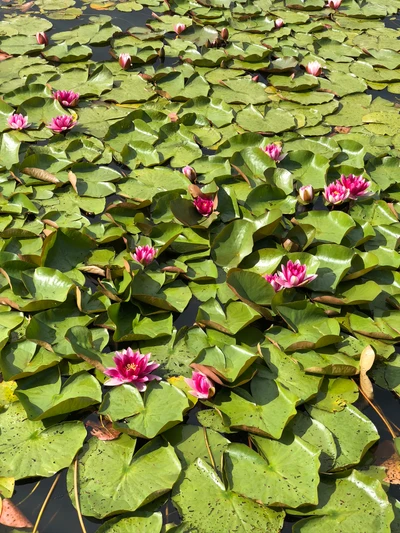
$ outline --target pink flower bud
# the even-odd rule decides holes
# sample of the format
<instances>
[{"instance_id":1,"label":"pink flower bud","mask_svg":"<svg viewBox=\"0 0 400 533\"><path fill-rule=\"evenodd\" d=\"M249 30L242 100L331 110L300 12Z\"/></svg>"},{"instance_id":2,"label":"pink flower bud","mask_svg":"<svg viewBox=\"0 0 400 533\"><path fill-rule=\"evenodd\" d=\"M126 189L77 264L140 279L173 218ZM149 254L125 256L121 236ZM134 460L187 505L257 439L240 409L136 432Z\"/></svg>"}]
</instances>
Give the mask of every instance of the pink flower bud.
<instances>
[{"instance_id":1,"label":"pink flower bud","mask_svg":"<svg viewBox=\"0 0 400 533\"><path fill-rule=\"evenodd\" d=\"M122 69L126 70L130 67L132 62L130 54L126 53L121 53L119 56L119 65L120 65Z\"/></svg>"},{"instance_id":2,"label":"pink flower bud","mask_svg":"<svg viewBox=\"0 0 400 533\"><path fill-rule=\"evenodd\" d=\"M345 186L338 180L325 187L323 194L326 201L331 204L336 205L341 203L350 197L350 190Z\"/></svg>"},{"instance_id":3,"label":"pink flower bud","mask_svg":"<svg viewBox=\"0 0 400 533\"><path fill-rule=\"evenodd\" d=\"M367 190L371 183L365 179L361 176L356 176L352 174L348 176L341 175L340 183L349 190L349 198L355 200L359 197L368 195L370 194Z\"/></svg>"},{"instance_id":4,"label":"pink flower bud","mask_svg":"<svg viewBox=\"0 0 400 533\"><path fill-rule=\"evenodd\" d=\"M73 128L77 123L78 122L74 121L72 116L68 115L61 115L52 119L51 123L47 127L56 133L60 133L65 132Z\"/></svg>"},{"instance_id":5,"label":"pink flower bud","mask_svg":"<svg viewBox=\"0 0 400 533\"><path fill-rule=\"evenodd\" d=\"M168 118L169 118L171 122L177 122L179 119L178 115L174 112L168 114Z\"/></svg>"},{"instance_id":6,"label":"pink flower bud","mask_svg":"<svg viewBox=\"0 0 400 533\"><path fill-rule=\"evenodd\" d=\"M197 174L195 170L190 166L186 166L182 169L182 173L192 182L196 180Z\"/></svg>"},{"instance_id":7,"label":"pink flower bud","mask_svg":"<svg viewBox=\"0 0 400 533\"><path fill-rule=\"evenodd\" d=\"M307 73L317 77L321 75L322 71L322 67L318 61L312 61L307 64L305 68L306 68Z\"/></svg>"},{"instance_id":8,"label":"pink flower bud","mask_svg":"<svg viewBox=\"0 0 400 533\"><path fill-rule=\"evenodd\" d=\"M327 7L337 10L340 6L342 2L342 0L328 0L326 6Z\"/></svg>"},{"instance_id":9,"label":"pink flower bud","mask_svg":"<svg viewBox=\"0 0 400 533\"><path fill-rule=\"evenodd\" d=\"M191 390L188 392L192 395L198 398L203 399L207 399L211 397L215 394L215 388L213 383L206 375L201 372L193 371L191 379L185 377L184 380Z\"/></svg>"},{"instance_id":10,"label":"pink flower bud","mask_svg":"<svg viewBox=\"0 0 400 533\"><path fill-rule=\"evenodd\" d=\"M53 98L59 102L65 107L75 107L77 104L79 100L79 94L74 92L70 90L66 91L67 90L58 90L53 93Z\"/></svg>"},{"instance_id":11,"label":"pink flower bud","mask_svg":"<svg viewBox=\"0 0 400 533\"><path fill-rule=\"evenodd\" d=\"M229 37L229 32L227 28L223 28L221 31L221 38L225 41L227 41Z\"/></svg>"},{"instance_id":12,"label":"pink flower bud","mask_svg":"<svg viewBox=\"0 0 400 533\"><path fill-rule=\"evenodd\" d=\"M157 253L155 248L151 246L147 245L145 246L137 246L133 254L131 254L133 259L139 263L145 266L149 265L154 259Z\"/></svg>"},{"instance_id":13,"label":"pink flower bud","mask_svg":"<svg viewBox=\"0 0 400 533\"><path fill-rule=\"evenodd\" d=\"M277 29L281 28L284 24L284 20L282 18L278 18L276 19L274 24L276 29Z\"/></svg>"},{"instance_id":14,"label":"pink flower bud","mask_svg":"<svg viewBox=\"0 0 400 533\"><path fill-rule=\"evenodd\" d=\"M7 122L10 128L17 130L22 130L28 127L29 126L28 121L28 117L21 114L12 114L12 115L8 117Z\"/></svg>"},{"instance_id":15,"label":"pink flower bud","mask_svg":"<svg viewBox=\"0 0 400 533\"><path fill-rule=\"evenodd\" d=\"M198 196L193 202L194 205L196 209L202 216L207 217L213 212L214 208L214 203L212 199L205 197Z\"/></svg>"},{"instance_id":16,"label":"pink flower bud","mask_svg":"<svg viewBox=\"0 0 400 533\"><path fill-rule=\"evenodd\" d=\"M281 156L282 150L282 146L278 144L272 143L263 148L263 150L269 157L275 161L280 161L282 158L282 154Z\"/></svg>"},{"instance_id":17,"label":"pink flower bud","mask_svg":"<svg viewBox=\"0 0 400 533\"><path fill-rule=\"evenodd\" d=\"M299 195L302 201L306 203L308 203L312 201L314 197L314 191L312 185L308 185L300 187L299 191Z\"/></svg>"},{"instance_id":18,"label":"pink flower bud","mask_svg":"<svg viewBox=\"0 0 400 533\"><path fill-rule=\"evenodd\" d=\"M259 81L259 75L256 75L252 77L252 81L257 82Z\"/></svg>"},{"instance_id":19,"label":"pink flower bud","mask_svg":"<svg viewBox=\"0 0 400 533\"><path fill-rule=\"evenodd\" d=\"M182 23L177 23L179 24L174 25L174 30L177 35L179 35L186 30L186 25Z\"/></svg>"},{"instance_id":20,"label":"pink flower bud","mask_svg":"<svg viewBox=\"0 0 400 533\"><path fill-rule=\"evenodd\" d=\"M36 39L38 44L47 46L48 42L48 38L45 32L40 32L36 33Z\"/></svg>"}]
</instances>

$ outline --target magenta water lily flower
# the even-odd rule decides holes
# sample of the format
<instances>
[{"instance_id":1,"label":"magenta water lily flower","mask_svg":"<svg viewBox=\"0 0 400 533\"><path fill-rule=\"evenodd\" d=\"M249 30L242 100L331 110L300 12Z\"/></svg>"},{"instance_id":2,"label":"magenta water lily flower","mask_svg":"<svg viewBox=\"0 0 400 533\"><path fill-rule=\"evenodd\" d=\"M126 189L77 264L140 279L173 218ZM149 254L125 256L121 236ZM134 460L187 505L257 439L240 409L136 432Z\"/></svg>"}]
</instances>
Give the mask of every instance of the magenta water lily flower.
<instances>
[{"instance_id":1,"label":"magenta water lily flower","mask_svg":"<svg viewBox=\"0 0 400 533\"><path fill-rule=\"evenodd\" d=\"M75 107L77 104L79 100L80 95L70 90L58 90L53 93L53 98L59 102L65 107Z\"/></svg>"},{"instance_id":2,"label":"magenta water lily flower","mask_svg":"<svg viewBox=\"0 0 400 533\"><path fill-rule=\"evenodd\" d=\"M185 166L182 170L182 173L191 181L195 181L197 176L197 174L193 167L189 166Z\"/></svg>"},{"instance_id":3,"label":"magenta water lily flower","mask_svg":"<svg viewBox=\"0 0 400 533\"><path fill-rule=\"evenodd\" d=\"M47 127L56 133L60 133L65 132L73 128L77 123L78 122L74 121L73 117L69 115L61 115L52 119L51 123Z\"/></svg>"},{"instance_id":4,"label":"magenta water lily flower","mask_svg":"<svg viewBox=\"0 0 400 533\"><path fill-rule=\"evenodd\" d=\"M299 195L302 201L306 203L308 203L312 201L314 197L314 191L312 185L306 185L299 188Z\"/></svg>"},{"instance_id":5,"label":"magenta water lily flower","mask_svg":"<svg viewBox=\"0 0 400 533\"><path fill-rule=\"evenodd\" d=\"M154 259L156 255L157 252L155 248L151 246L147 245L143 246L137 246L133 254L131 254L133 259L139 263L140 263L145 266L149 265Z\"/></svg>"},{"instance_id":6,"label":"magenta water lily flower","mask_svg":"<svg viewBox=\"0 0 400 533\"><path fill-rule=\"evenodd\" d=\"M36 34L36 40L39 45L45 45L45 47L48 43L48 38L45 32L39 32L37 33Z\"/></svg>"},{"instance_id":7,"label":"magenta water lily flower","mask_svg":"<svg viewBox=\"0 0 400 533\"><path fill-rule=\"evenodd\" d=\"M125 70L130 68L132 61L131 57L129 53L123 53L119 55L119 65Z\"/></svg>"},{"instance_id":8,"label":"magenta water lily flower","mask_svg":"<svg viewBox=\"0 0 400 533\"><path fill-rule=\"evenodd\" d=\"M275 27L275 28L279 29L280 28L284 25L284 20L281 18L277 18L274 23Z\"/></svg>"},{"instance_id":9,"label":"magenta water lily flower","mask_svg":"<svg viewBox=\"0 0 400 533\"><path fill-rule=\"evenodd\" d=\"M138 351L134 352L131 348L126 349L121 352L115 352L113 359L116 366L104 369L104 374L110 378L103 384L109 386L117 386L126 383L130 383L135 386L141 392L145 391L147 382L162 379L158 376L151 373L161 365L149 362L151 354L142 354Z\"/></svg>"},{"instance_id":10,"label":"magenta water lily flower","mask_svg":"<svg viewBox=\"0 0 400 533\"><path fill-rule=\"evenodd\" d=\"M281 161L282 159L282 146L279 144L272 143L263 148L263 150L269 157L275 161Z\"/></svg>"},{"instance_id":11,"label":"magenta water lily flower","mask_svg":"<svg viewBox=\"0 0 400 533\"><path fill-rule=\"evenodd\" d=\"M266 281L271 284L276 293L277 292L282 288L280 284L278 283L276 274L270 275L271 274L266 274L263 276Z\"/></svg>"},{"instance_id":12,"label":"magenta water lily flower","mask_svg":"<svg viewBox=\"0 0 400 533\"><path fill-rule=\"evenodd\" d=\"M350 190L345 186L338 180L325 187L323 194L324 197L327 202L333 205L336 205L341 203L348 199L350 195Z\"/></svg>"},{"instance_id":13,"label":"magenta water lily flower","mask_svg":"<svg viewBox=\"0 0 400 533\"><path fill-rule=\"evenodd\" d=\"M305 68L307 72L308 73L312 75L317 77L321 75L322 71L322 67L320 63L317 61L312 61L307 64Z\"/></svg>"},{"instance_id":14,"label":"magenta water lily flower","mask_svg":"<svg viewBox=\"0 0 400 533\"><path fill-rule=\"evenodd\" d=\"M179 35L186 30L186 25L182 23L177 23L179 24L174 25L174 30L177 35Z\"/></svg>"},{"instance_id":15,"label":"magenta water lily flower","mask_svg":"<svg viewBox=\"0 0 400 533\"><path fill-rule=\"evenodd\" d=\"M316 274L312 275L306 275L306 265L301 264L299 259L294 262L293 263L290 259L286 264L281 266L281 271L276 273L275 281L283 288L290 288L302 286L314 280L317 276Z\"/></svg>"},{"instance_id":16,"label":"magenta water lily flower","mask_svg":"<svg viewBox=\"0 0 400 533\"><path fill-rule=\"evenodd\" d=\"M184 378L184 380L190 388L189 393L194 396L200 399L206 399L212 397L215 393L215 388L213 382L203 373L195 370L192 374L192 378Z\"/></svg>"},{"instance_id":17,"label":"magenta water lily flower","mask_svg":"<svg viewBox=\"0 0 400 533\"><path fill-rule=\"evenodd\" d=\"M210 198L202 197L198 196L198 197L194 199L193 203L196 209L202 216L207 217L213 212L214 208L214 203L212 199Z\"/></svg>"},{"instance_id":18,"label":"magenta water lily flower","mask_svg":"<svg viewBox=\"0 0 400 533\"><path fill-rule=\"evenodd\" d=\"M21 114L15 114L15 113L8 117L7 122L10 128L17 130L21 130L25 129L29 126L28 121L28 117Z\"/></svg>"},{"instance_id":19,"label":"magenta water lily flower","mask_svg":"<svg viewBox=\"0 0 400 533\"><path fill-rule=\"evenodd\" d=\"M326 6L327 7L337 10L340 6L342 2L342 0L328 0Z\"/></svg>"},{"instance_id":20,"label":"magenta water lily flower","mask_svg":"<svg viewBox=\"0 0 400 533\"><path fill-rule=\"evenodd\" d=\"M369 188L371 183L365 179L361 176L357 176L350 174L349 176L341 175L339 182L345 187L349 190L349 198L355 200L359 197L364 196L369 194L368 188Z\"/></svg>"}]
</instances>

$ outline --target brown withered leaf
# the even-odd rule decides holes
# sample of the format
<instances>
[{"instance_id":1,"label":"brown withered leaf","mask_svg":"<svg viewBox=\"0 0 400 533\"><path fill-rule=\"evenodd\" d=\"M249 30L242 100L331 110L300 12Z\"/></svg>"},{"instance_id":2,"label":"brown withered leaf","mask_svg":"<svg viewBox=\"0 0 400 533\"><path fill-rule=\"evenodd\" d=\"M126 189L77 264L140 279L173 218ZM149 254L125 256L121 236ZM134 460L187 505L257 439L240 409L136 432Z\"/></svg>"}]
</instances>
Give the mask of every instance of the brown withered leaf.
<instances>
[{"instance_id":1,"label":"brown withered leaf","mask_svg":"<svg viewBox=\"0 0 400 533\"><path fill-rule=\"evenodd\" d=\"M29 528L33 527L33 525L12 501L8 499L4 499L2 503L2 509L0 517L0 524L10 527L17 528Z\"/></svg>"},{"instance_id":2,"label":"brown withered leaf","mask_svg":"<svg viewBox=\"0 0 400 533\"><path fill-rule=\"evenodd\" d=\"M387 440L380 443L375 453L375 460L374 464L384 467L386 471L386 476L384 481L393 484L400 484L400 458L394 446L392 441Z\"/></svg>"},{"instance_id":3,"label":"brown withered leaf","mask_svg":"<svg viewBox=\"0 0 400 533\"><path fill-rule=\"evenodd\" d=\"M91 421L87 421L85 425L92 428L91 435L103 441L108 441L117 439L122 432L117 430L112 427L112 421L106 421L102 423L98 423Z\"/></svg>"},{"instance_id":4,"label":"brown withered leaf","mask_svg":"<svg viewBox=\"0 0 400 533\"><path fill-rule=\"evenodd\" d=\"M351 127L337 126L334 129L335 132L343 134L349 134L352 128Z\"/></svg>"}]
</instances>

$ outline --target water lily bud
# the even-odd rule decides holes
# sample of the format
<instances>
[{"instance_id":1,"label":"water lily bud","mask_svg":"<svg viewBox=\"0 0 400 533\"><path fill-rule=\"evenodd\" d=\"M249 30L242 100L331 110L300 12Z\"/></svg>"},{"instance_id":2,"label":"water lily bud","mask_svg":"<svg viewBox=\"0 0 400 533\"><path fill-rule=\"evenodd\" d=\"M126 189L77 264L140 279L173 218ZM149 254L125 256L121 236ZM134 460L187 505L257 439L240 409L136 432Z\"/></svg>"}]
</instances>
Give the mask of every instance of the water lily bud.
<instances>
[{"instance_id":1,"label":"water lily bud","mask_svg":"<svg viewBox=\"0 0 400 533\"><path fill-rule=\"evenodd\" d=\"M275 28L279 29L280 28L284 25L284 20L282 18L278 18L277 20L276 18L274 25L275 23Z\"/></svg>"},{"instance_id":2,"label":"water lily bud","mask_svg":"<svg viewBox=\"0 0 400 533\"><path fill-rule=\"evenodd\" d=\"M197 174L193 167L189 166L186 166L182 169L182 173L192 182L196 180L197 176Z\"/></svg>"},{"instance_id":3,"label":"water lily bud","mask_svg":"<svg viewBox=\"0 0 400 533\"><path fill-rule=\"evenodd\" d=\"M36 39L38 44L47 46L48 42L48 38L45 32L40 32L36 33Z\"/></svg>"},{"instance_id":4,"label":"water lily bud","mask_svg":"<svg viewBox=\"0 0 400 533\"><path fill-rule=\"evenodd\" d=\"M214 208L214 203L212 199L211 198L203 197L198 196L193 202L194 205L199 214L203 215L201 216L207 217L213 212Z\"/></svg>"},{"instance_id":5,"label":"water lily bud","mask_svg":"<svg viewBox=\"0 0 400 533\"><path fill-rule=\"evenodd\" d=\"M302 186L299 190L299 195L300 197L303 202L308 203L312 201L314 197L314 191L312 185L305 185L307 186Z\"/></svg>"},{"instance_id":6,"label":"water lily bud","mask_svg":"<svg viewBox=\"0 0 400 533\"><path fill-rule=\"evenodd\" d=\"M340 6L342 2L342 0L328 0L326 7L328 7L337 10Z\"/></svg>"},{"instance_id":7,"label":"water lily bud","mask_svg":"<svg viewBox=\"0 0 400 533\"><path fill-rule=\"evenodd\" d=\"M177 23L179 24L174 25L174 30L177 35L179 35L186 30L186 25L182 23Z\"/></svg>"},{"instance_id":8,"label":"water lily bud","mask_svg":"<svg viewBox=\"0 0 400 533\"><path fill-rule=\"evenodd\" d=\"M119 57L119 63L122 69L126 70L130 68L132 62L130 54L126 53L122 53Z\"/></svg>"},{"instance_id":9,"label":"water lily bud","mask_svg":"<svg viewBox=\"0 0 400 533\"><path fill-rule=\"evenodd\" d=\"M161 47L158 52L158 55L160 59L164 59L165 57L165 51L164 47Z\"/></svg>"},{"instance_id":10,"label":"water lily bud","mask_svg":"<svg viewBox=\"0 0 400 533\"><path fill-rule=\"evenodd\" d=\"M191 390L188 392L192 395L200 399L207 399L211 397L215 394L215 388L213 382L204 374L202 372L194 371L191 379L185 377L184 380Z\"/></svg>"},{"instance_id":11,"label":"water lily bud","mask_svg":"<svg viewBox=\"0 0 400 533\"><path fill-rule=\"evenodd\" d=\"M179 118L177 114L173 112L171 113L169 113L168 118L169 118L171 122L177 122Z\"/></svg>"},{"instance_id":12,"label":"water lily bud","mask_svg":"<svg viewBox=\"0 0 400 533\"><path fill-rule=\"evenodd\" d=\"M322 71L322 67L320 63L318 61L314 61L308 63L305 68L306 68L307 73L317 77L321 75Z\"/></svg>"},{"instance_id":13,"label":"water lily bud","mask_svg":"<svg viewBox=\"0 0 400 533\"><path fill-rule=\"evenodd\" d=\"M223 28L221 31L221 38L225 41L227 41L229 37L229 32L227 28Z\"/></svg>"},{"instance_id":14,"label":"water lily bud","mask_svg":"<svg viewBox=\"0 0 400 533\"><path fill-rule=\"evenodd\" d=\"M256 75L252 77L252 81L257 82L259 81L259 75Z\"/></svg>"}]
</instances>

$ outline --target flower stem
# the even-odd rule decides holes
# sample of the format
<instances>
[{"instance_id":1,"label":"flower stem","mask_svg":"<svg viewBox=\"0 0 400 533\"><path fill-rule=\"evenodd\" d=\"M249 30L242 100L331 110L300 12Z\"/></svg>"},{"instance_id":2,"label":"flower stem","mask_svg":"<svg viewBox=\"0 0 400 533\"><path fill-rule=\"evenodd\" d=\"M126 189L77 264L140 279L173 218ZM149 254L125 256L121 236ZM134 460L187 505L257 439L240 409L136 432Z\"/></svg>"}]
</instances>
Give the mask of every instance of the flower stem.
<instances>
[{"instance_id":1,"label":"flower stem","mask_svg":"<svg viewBox=\"0 0 400 533\"><path fill-rule=\"evenodd\" d=\"M87 533L85 526L83 522L83 519L80 507L78 489L78 458L76 455L74 462L74 486L75 506L77 511L78 517L82 531L83 533Z\"/></svg>"}]
</instances>

